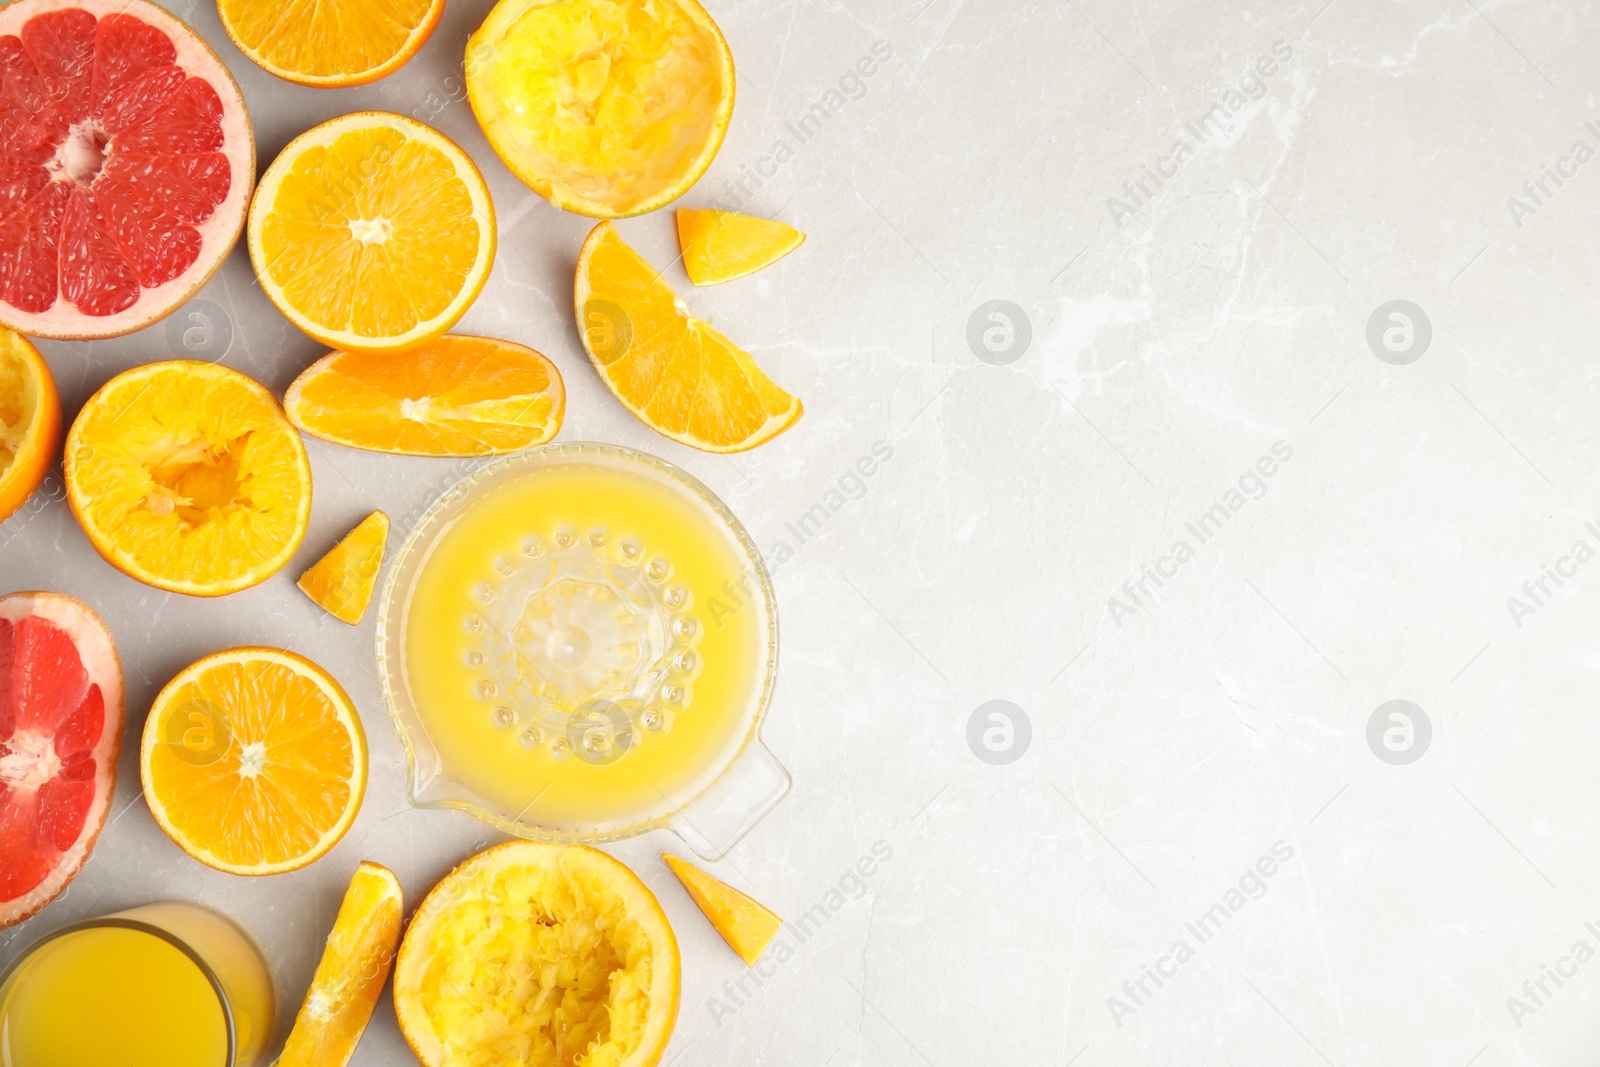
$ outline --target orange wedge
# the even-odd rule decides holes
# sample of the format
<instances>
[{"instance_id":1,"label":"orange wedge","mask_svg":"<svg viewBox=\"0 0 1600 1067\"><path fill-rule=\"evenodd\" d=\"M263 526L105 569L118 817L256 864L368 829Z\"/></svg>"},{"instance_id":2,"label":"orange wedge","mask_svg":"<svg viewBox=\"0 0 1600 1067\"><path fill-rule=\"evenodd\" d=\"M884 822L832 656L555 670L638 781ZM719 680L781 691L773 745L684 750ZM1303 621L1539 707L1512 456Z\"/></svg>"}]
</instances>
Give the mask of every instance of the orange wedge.
<instances>
[{"instance_id":1,"label":"orange wedge","mask_svg":"<svg viewBox=\"0 0 1600 1067\"><path fill-rule=\"evenodd\" d=\"M299 869L325 854L346 832L359 810L367 778L367 746L355 706L334 678L313 662L289 651L256 647L232 649L205 657L179 673L159 692L145 722L140 755L141 778L147 803L158 824L188 855L218 870L241 875L269 875Z\"/></svg>"},{"instance_id":2,"label":"orange wedge","mask_svg":"<svg viewBox=\"0 0 1600 1067\"><path fill-rule=\"evenodd\" d=\"M707 169L725 137L734 104L735 74L731 52L717 25L697 0L500 0L468 43L465 67L468 99L491 146L516 176L559 208L598 218L616 218L649 212L681 196Z\"/></svg>"},{"instance_id":3,"label":"orange wedge","mask_svg":"<svg viewBox=\"0 0 1600 1067\"><path fill-rule=\"evenodd\" d=\"M565 389L559 372L547 357L527 346L488 338L446 335L395 354L332 352L294 380L284 399L289 419L304 432L333 443L375 451L428 456L479 456L506 453L550 441L559 429L565 412Z\"/></svg>"},{"instance_id":4,"label":"orange wedge","mask_svg":"<svg viewBox=\"0 0 1600 1067\"><path fill-rule=\"evenodd\" d=\"M802 416L802 402L773 383L747 354L701 320L694 319L659 273L622 241L608 221L594 227L581 249L574 286L580 338L598 373L619 400L649 427L676 441L711 453L745 452L789 428Z\"/></svg>"},{"instance_id":5,"label":"orange wedge","mask_svg":"<svg viewBox=\"0 0 1600 1067\"><path fill-rule=\"evenodd\" d=\"M660 1062L675 1025L680 999L680 961L676 938L654 894L627 866L595 848L516 840L492 847L461 864L436 886L419 907L404 935L394 973L394 1005L401 1032L423 1067L652 1067Z\"/></svg>"},{"instance_id":6,"label":"orange wedge","mask_svg":"<svg viewBox=\"0 0 1600 1067\"><path fill-rule=\"evenodd\" d=\"M393 352L443 334L462 316L486 283L496 246L494 213L485 181L465 152L438 131L401 115L368 111L341 116L300 135L283 150L259 182L249 215L248 240L251 259L265 293L298 328L332 348Z\"/></svg>"},{"instance_id":7,"label":"orange wedge","mask_svg":"<svg viewBox=\"0 0 1600 1067\"><path fill-rule=\"evenodd\" d=\"M779 260L800 246L806 240L803 233L783 223L721 210L678 209L675 213L677 231L685 269L692 283L697 286L713 285L749 275Z\"/></svg>"},{"instance_id":8,"label":"orange wedge","mask_svg":"<svg viewBox=\"0 0 1600 1067\"><path fill-rule=\"evenodd\" d=\"M424 45L442 15L445 0L218 0L218 12L227 35L251 61L278 77L312 87L335 88L368 84L398 69Z\"/></svg>"},{"instance_id":9,"label":"orange wedge","mask_svg":"<svg viewBox=\"0 0 1600 1067\"><path fill-rule=\"evenodd\" d=\"M684 860L664 853L662 858L715 929L747 965L754 966L782 925L782 920L774 913L752 898Z\"/></svg>"},{"instance_id":10,"label":"orange wedge","mask_svg":"<svg viewBox=\"0 0 1600 1067\"><path fill-rule=\"evenodd\" d=\"M387 515L381 511L374 511L300 577L297 584L308 597L335 618L352 625L359 623L371 599L381 566L390 524Z\"/></svg>"},{"instance_id":11,"label":"orange wedge","mask_svg":"<svg viewBox=\"0 0 1600 1067\"><path fill-rule=\"evenodd\" d=\"M365 1031L388 976L400 940L403 904L402 888L392 870L377 864L362 860L349 885L308 990L276 1067L346 1067Z\"/></svg>"},{"instance_id":12,"label":"orange wedge","mask_svg":"<svg viewBox=\"0 0 1600 1067\"><path fill-rule=\"evenodd\" d=\"M133 578L162 589L199 596L218 596L258 584L284 566L297 550L309 520L312 490L311 472L304 444L271 393L247 376L225 367L194 361L168 361L138 367L112 378L82 407L67 436L63 471L69 503L91 544L112 565Z\"/></svg>"},{"instance_id":13,"label":"orange wedge","mask_svg":"<svg viewBox=\"0 0 1600 1067\"><path fill-rule=\"evenodd\" d=\"M23 336L0 325L0 522L18 510L41 484L57 456L61 438L62 416L58 394L51 372L36 348Z\"/></svg>"}]
</instances>

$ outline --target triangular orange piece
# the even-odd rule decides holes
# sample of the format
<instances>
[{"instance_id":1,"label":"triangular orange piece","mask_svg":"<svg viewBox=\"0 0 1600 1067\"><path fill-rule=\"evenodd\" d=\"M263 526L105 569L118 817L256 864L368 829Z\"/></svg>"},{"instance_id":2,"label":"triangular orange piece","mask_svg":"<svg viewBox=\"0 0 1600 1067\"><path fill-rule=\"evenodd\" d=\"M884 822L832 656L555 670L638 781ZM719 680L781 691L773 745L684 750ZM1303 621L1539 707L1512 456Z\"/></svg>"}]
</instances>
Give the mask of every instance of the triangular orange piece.
<instances>
[{"instance_id":1,"label":"triangular orange piece","mask_svg":"<svg viewBox=\"0 0 1600 1067\"><path fill-rule=\"evenodd\" d=\"M717 931L747 965L754 965L782 926L782 920L773 912L755 900L678 857L663 853L663 859Z\"/></svg>"}]
</instances>

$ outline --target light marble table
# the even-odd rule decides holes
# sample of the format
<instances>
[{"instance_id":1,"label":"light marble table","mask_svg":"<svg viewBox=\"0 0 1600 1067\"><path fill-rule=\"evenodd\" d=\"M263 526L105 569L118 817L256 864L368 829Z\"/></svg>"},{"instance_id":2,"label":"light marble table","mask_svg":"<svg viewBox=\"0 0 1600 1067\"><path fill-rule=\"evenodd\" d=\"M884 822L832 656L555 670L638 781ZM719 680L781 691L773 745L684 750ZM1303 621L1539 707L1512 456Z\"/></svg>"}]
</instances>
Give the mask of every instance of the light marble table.
<instances>
[{"instance_id":1,"label":"light marble table","mask_svg":"<svg viewBox=\"0 0 1600 1067\"><path fill-rule=\"evenodd\" d=\"M714 870L793 920L783 960L757 983L707 926L658 860L664 833L612 848L658 891L685 947L683 1006L667 1062L690 1064L1045 1065L1214 1064L1444 1067L1591 1064L1600 1050L1600 849L1597 605L1600 477L1586 466L1600 437L1594 349L1600 325L1600 111L1592 73L1600 7L1528 0L1319 0L1259 5L1058 0L807 3L711 0L741 71L732 130L713 168L683 204L737 206L794 223L810 236L801 252L747 281L693 293L676 266L666 276L807 405L798 428L749 455L713 458L657 438L614 402L584 360L573 326L569 279L588 220L557 211L516 182L490 152L461 93L460 58L488 0L456 0L419 57L378 85L330 93L290 86L255 69L226 41L209 2L175 5L214 43L245 87L264 165L298 131L344 111L379 107L424 117L467 147L488 176L500 212L500 253L489 285L460 328L532 343L560 364L571 396L563 438L612 440L665 455L714 487L773 555L785 638L767 740L795 777L791 796ZM125 745L113 823L68 895L0 940L0 962L54 925L159 897L193 898L238 918L271 957L287 1028L354 862L372 857L399 872L410 900L496 835L466 814L411 810L374 672L372 620L353 630L324 616L293 587L293 575L371 508L412 514L455 476L454 463L365 455L311 442L316 501L307 543L290 568L259 588L210 603L148 590L103 564L59 501L0 526L0 586L58 586L104 612L127 658L131 740L158 686L200 654L239 643L271 643L314 654L358 700L372 746L372 778L359 822L329 857L296 874L237 879L191 862L157 829L139 795L133 743ZM319 353L258 292L242 246L192 306L142 334L93 344L43 344L70 412L114 372L175 354L221 359L280 390ZM365 1067L410 1062L386 998L354 1062ZM677 255L667 212L619 226L657 264ZM875 447L893 454L864 480L850 472Z\"/></svg>"}]
</instances>

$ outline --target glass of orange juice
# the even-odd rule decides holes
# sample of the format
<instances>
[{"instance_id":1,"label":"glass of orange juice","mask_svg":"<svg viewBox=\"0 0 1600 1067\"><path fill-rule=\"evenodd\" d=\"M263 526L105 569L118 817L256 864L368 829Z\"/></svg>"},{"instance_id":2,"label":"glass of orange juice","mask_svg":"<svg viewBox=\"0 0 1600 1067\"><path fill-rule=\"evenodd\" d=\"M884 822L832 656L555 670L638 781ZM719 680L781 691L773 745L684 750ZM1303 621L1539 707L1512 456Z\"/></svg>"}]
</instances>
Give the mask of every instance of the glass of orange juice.
<instances>
[{"instance_id":1,"label":"glass of orange juice","mask_svg":"<svg viewBox=\"0 0 1600 1067\"><path fill-rule=\"evenodd\" d=\"M248 936L225 917L198 905L165 901L61 927L28 948L0 977L0 1063L27 1067L254 1067L262 1062L275 1020L272 980L260 953Z\"/></svg>"},{"instance_id":2,"label":"glass of orange juice","mask_svg":"<svg viewBox=\"0 0 1600 1067\"><path fill-rule=\"evenodd\" d=\"M671 828L702 856L719 857L789 790L789 775L758 738L776 675L777 620L769 574L744 527L709 489L678 467L642 452L610 444L576 443L544 446L489 463L446 492L421 519L398 553L379 609L378 660L391 715L407 750L413 804L466 809L509 833L537 839L594 842L614 840L659 827Z\"/></svg>"}]
</instances>

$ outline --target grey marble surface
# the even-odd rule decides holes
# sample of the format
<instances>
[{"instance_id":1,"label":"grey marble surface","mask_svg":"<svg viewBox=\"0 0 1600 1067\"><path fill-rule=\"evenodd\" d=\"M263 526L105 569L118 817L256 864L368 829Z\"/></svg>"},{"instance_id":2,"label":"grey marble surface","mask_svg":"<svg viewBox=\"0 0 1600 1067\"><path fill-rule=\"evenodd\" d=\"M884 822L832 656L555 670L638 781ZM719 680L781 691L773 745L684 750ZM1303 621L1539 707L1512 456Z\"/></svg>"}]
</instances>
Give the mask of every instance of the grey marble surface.
<instances>
[{"instance_id":1,"label":"grey marble surface","mask_svg":"<svg viewBox=\"0 0 1600 1067\"><path fill-rule=\"evenodd\" d=\"M779 684L765 739L794 775L793 794L714 871L788 916L821 915L757 985L658 862L665 834L613 847L660 895L684 947L684 1003L667 1061L682 1064L1268 1064L1490 1067L1592 1063L1600 1048L1600 885L1596 609L1600 602L1597 362L1600 108L1591 60L1600 7L1549 0L1318 0L1255 5L1094 0L710 1L740 68L734 124L716 163L682 206L734 203L803 228L805 248L757 277L693 293L676 266L666 277L807 406L798 427L749 455L714 458L658 438L619 407L588 367L572 325L570 275L589 220L559 212L515 181L489 150L462 95L459 60L488 0L454 0L425 50L395 76L359 90L315 91L275 81L229 45L208 2L173 5L214 43L245 88L263 164L314 121L370 107L428 120L466 147L486 173L499 209L500 253L488 286L459 328L533 344L560 365L571 397L563 438L617 441L671 458L723 495L766 550L793 549L774 575L784 631ZM67 896L0 938L0 962L53 926L154 898L195 899L237 918L271 959L287 1028L354 863L367 857L395 868L413 902L451 865L498 837L466 814L411 810L374 672L372 618L354 630L321 615L292 578L371 508L412 514L454 478L454 463L363 454L310 442L316 491L310 535L290 568L258 588L209 603L146 589L102 563L59 501L0 526L0 587L60 587L104 613L126 657L130 719L112 825ZM251 881L200 867L163 836L140 798L133 739L160 684L200 654L246 642L312 653L358 701L371 743L371 781L357 825L329 856L299 873ZM175 354L219 358L280 390L320 352L264 300L241 245L199 298L169 323L111 342L43 344L70 413L114 372ZM386 998L354 1062L363 1067L410 1062ZM669 212L618 227L656 264L677 255ZM803 543L786 525L821 501L830 517ZM859 486L848 473L881 440L893 456ZM869 78L853 72L875 48L890 55Z\"/></svg>"}]
</instances>

